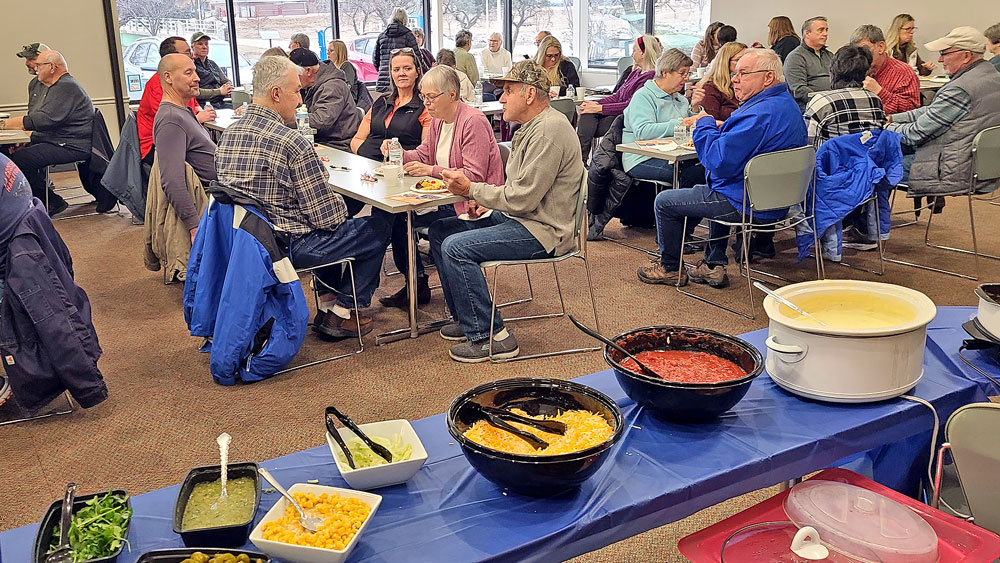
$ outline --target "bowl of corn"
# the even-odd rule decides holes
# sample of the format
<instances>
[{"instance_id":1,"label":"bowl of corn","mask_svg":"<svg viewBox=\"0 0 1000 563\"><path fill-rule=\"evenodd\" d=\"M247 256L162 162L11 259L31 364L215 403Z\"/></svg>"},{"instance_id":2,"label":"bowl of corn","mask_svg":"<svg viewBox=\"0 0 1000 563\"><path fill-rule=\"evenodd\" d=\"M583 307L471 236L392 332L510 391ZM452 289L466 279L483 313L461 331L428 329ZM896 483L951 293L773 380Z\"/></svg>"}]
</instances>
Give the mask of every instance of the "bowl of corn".
<instances>
[{"instance_id":1,"label":"bowl of corn","mask_svg":"<svg viewBox=\"0 0 1000 563\"><path fill-rule=\"evenodd\" d=\"M298 483L291 486L288 491L308 514L322 518L324 522L316 533L307 532L299 523L299 514L284 497L280 498L263 517L249 536L251 543L270 556L283 560L301 563L340 563L348 557L371 520L382 500L380 495L360 491L320 485Z\"/></svg>"}]
</instances>

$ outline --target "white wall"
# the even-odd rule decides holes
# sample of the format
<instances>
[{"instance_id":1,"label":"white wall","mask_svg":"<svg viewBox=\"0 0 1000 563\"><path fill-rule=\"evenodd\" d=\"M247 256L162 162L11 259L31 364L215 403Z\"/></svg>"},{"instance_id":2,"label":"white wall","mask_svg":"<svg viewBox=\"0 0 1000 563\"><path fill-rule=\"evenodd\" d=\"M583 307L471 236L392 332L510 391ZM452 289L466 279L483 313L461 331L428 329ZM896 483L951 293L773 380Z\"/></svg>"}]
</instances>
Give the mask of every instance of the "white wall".
<instances>
[{"instance_id":1,"label":"white wall","mask_svg":"<svg viewBox=\"0 0 1000 563\"><path fill-rule=\"evenodd\" d=\"M711 21L720 20L737 28L739 40L747 44L758 41L766 45L767 24L771 17L781 15L789 16L798 30L804 20L820 14L828 18L830 29L828 45L832 50L847 43L851 34L856 27L863 24L876 24L885 32L896 13L907 13L915 17L917 28L915 41L924 60L937 60L937 53L928 53L923 44L946 34L954 27L970 25L981 31L1000 20L1000 12L996 8L996 3L983 0L910 0L906 2L883 2L855 0L841 0L834 2L803 2L799 0L711 0Z\"/></svg>"},{"instance_id":2,"label":"white wall","mask_svg":"<svg viewBox=\"0 0 1000 563\"><path fill-rule=\"evenodd\" d=\"M0 89L0 111L22 116L27 107L27 85L30 79L22 60L14 55L21 50L21 46L36 42L41 42L62 53L67 61L70 71L88 93L105 118L113 141L117 143L119 129L114 100L113 83L105 27L103 4L101 0L47 0L43 2L23 2L3 1L3 19L7 23L0 47Z\"/></svg>"}]
</instances>

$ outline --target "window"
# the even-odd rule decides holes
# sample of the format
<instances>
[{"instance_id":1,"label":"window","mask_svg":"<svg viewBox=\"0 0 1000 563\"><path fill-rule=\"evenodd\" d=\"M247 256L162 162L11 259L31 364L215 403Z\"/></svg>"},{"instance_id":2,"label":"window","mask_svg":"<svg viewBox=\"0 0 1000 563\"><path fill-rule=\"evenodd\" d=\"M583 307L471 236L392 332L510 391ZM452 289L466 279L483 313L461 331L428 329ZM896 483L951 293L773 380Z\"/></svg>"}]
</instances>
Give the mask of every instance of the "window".
<instances>
[{"instance_id":1,"label":"window","mask_svg":"<svg viewBox=\"0 0 1000 563\"><path fill-rule=\"evenodd\" d=\"M661 40L665 49L677 48L689 54L697 42L704 34L705 29L709 23L710 0L655 0L654 11L655 33Z\"/></svg>"},{"instance_id":2,"label":"window","mask_svg":"<svg viewBox=\"0 0 1000 563\"><path fill-rule=\"evenodd\" d=\"M240 64L240 78L242 83L249 83L252 76L252 64L258 60L264 51L271 47L280 47L288 51L291 35L303 32L309 39L309 48L321 58L325 58L327 43L332 34L332 20L329 2L316 2L305 0L234 0L237 47L247 63L247 68ZM222 6L222 17L225 18L224 2L212 0L214 6Z\"/></svg>"},{"instance_id":3,"label":"window","mask_svg":"<svg viewBox=\"0 0 1000 563\"><path fill-rule=\"evenodd\" d=\"M455 50L454 38L458 31L465 29L471 31L473 35L470 52L480 64L480 54L487 46L489 36L495 32L503 33L503 0L442 0L442 33L444 37L444 44L440 47ZM502 48L509 48L504 44Z\"/></svg>"},{"instance_id":4,"label":"window","mask_svg":"<svg viewBox=\"0 0 1000 563\"><path fill-rule=\"evenodd\" d=\"M564 56L574 56L573 38L574 34L574 20L573 13L575 0L513 0L512 5L513 57L515 61L522 60L524 55L534 57L537 51L535 38L539 31L547 30L561 42Z\"/></svg>"},{"instance_id":5,"label":"window","mask_svg":"<svg viewBox=\"0 0 1000 563\"><path fill-rule=\"evenodd\" d=\"M590 0L589 6L588 45L588 66L595 67L617 68L617 60L622 57L629 57L631 53L631 45L635 38L645 33L646 25L646 6L644 0Z\"/></svg>"},{"instance_id":6,"label":"window","mask_svg":"<svg viewBox=\"0 0 1000 563\"><path fill-rule=\"evenodd\" d=\"M355 66L359 80L366 82L374 82L378 76L378 69L374 67L372 58L378 36L386 29L396 7L401 7L407 11L410 29L424 27L423 1L417 0L401 0L397 1L379 0L338 0L340 39L344 41L348 50L348 60Z\"/></svg>"}]
</instances>

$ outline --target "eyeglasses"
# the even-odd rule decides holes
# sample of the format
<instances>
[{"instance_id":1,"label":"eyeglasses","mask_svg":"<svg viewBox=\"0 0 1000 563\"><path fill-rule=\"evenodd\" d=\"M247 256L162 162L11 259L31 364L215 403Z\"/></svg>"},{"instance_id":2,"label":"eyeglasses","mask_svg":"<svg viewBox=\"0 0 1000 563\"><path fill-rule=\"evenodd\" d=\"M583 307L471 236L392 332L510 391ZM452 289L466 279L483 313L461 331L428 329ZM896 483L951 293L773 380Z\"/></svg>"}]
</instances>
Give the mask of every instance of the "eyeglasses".
<instances>
[{"instance_id":1,"label":"eyeglasses","mask_svg":"<svg viewBox=\"0 0 1000 563\"><path fill-rule=\"evenodd\" d=\"M968 51L964 49L954 49L956 50L948 51L940 51L939 54L942 57L959 52Z\"/></svg>"},{"instance_id":2,"label":"eyeglasses","mask_svg":"<svg viewBox=\"0 0 1000 563\"><path fill-rule=\"evenodd\" d=\"M443 92L436 94L432 95L424 94L422 93L418 95L420 100L425 103L433 103L444 94Z\"/></svg>"},{"instance_id":3,"label":"eyeglasses","mask_svg":"<svg viewBox=\"0 0 1000 563\"><path fill-rule=\"evenodd\" d=\"M912 32L919 28L915 27L917 26L912 26L908 27L904 27L900 28L900 31Z\"/></svg>"},{"instance_id":4,"label":"eyeglasses","mask_svg":"<svg viewBox=\"0 0 1000 563\"><path fill-rule=\"evenodd\" d=\"M405 48L400 48L394 49L390 51L390 56L394 56L401 53L411 54L415 53L413 49L408 47L403 47Z\"/></svg>"},{"instance_id":5,"label":"eyeglasses","mask_svg":"<svg viewBox=\"0 0 1000 563\"><path fill-rule=\"evenodd\" d=\"M760 73L773 72L769 70L758 70L754 71L743 71L731 73L731 79L741 78L741 79L749 75Z\"/></svg>"},{"instance_id":6,"label":"eyeglasses","mask_svg":"<svg viewBox=\"0 0 1000 563\"><path fill-rule=\"evenodd\" d=\"M561 56L560 52L555 54L546 54L544 55L545 59L554 60L559 59Z\"/></svg>"},{"instance_id":7,"label":"eyeglasses","mask_svg":"<svg viewBox=\"0 0 1000 563\"><path fill-rule=\"evenodd\" d=\"M34 64L36 68L40 66L47 65L53 65L56 63L50 62L36 62L32 64Z\"/></svg>"}]
</instances>

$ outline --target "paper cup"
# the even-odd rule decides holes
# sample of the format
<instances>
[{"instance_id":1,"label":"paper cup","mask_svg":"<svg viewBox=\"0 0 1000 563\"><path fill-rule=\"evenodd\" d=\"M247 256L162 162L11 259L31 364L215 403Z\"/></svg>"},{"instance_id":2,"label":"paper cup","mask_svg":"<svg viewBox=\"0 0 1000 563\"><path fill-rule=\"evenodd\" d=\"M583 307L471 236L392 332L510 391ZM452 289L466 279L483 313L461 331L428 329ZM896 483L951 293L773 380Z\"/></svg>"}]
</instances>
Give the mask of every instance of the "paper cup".
<instances>
[{"instance_id":1,"label":"paper cup","mask_svg":"<svg viewBox=\"0 0 1000 563\"><path fill-rule=\"evenodd\" d=\"M560 86L556 85L552 86L550 86L550 94L553 96L559 96L560 88Z\"/></svg>"},{"instance_id":2,"label":"paper cup","mask_svg":"<svg viewBox=\"0 0 1000 563\"><path fill-rule=\"evenodd\" d=\"M402 170L400 166L387 164L382 166L383 176L387 185L391 187L397 187L401 185L402 175Z\"/></svg>"}]
</instances>

